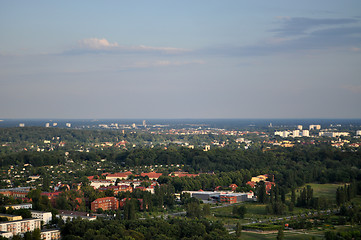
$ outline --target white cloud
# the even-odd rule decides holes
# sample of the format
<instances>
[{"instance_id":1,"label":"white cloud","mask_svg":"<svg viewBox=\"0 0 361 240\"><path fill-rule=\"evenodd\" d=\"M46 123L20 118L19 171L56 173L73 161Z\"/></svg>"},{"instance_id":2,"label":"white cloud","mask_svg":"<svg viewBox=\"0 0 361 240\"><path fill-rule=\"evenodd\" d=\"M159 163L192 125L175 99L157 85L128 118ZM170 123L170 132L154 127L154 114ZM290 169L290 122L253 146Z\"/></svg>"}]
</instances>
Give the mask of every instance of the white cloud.
<instances>
[{"instance_id":1,"label":"white cloud","mask_svg":"<svg viewBox=\"0 0 361 240\"><path fill-rule=\"evenodd\" d=\"M90 39L84 39L80 41L79 42L80 46L85 48L94 49L104 49L115 48L119 46L118 43L109 43L109 41L104 38L102 39L92 38L88 38Z\"/></svg>"},{"instance_id":2,"label":"white cloud","mask_svg":"<svg viewBox=\"0 0 361 240\"><path fill-rule=\"evenodd\" d=\"M104 50L110 52L128 52L140 53L155 52L169 54L177 54L185 52L189 52L189 50L188 49L169 47L155 47L142 45L136 46L126 46L118 44L117 42L111 43L106 39L104 38L100 39L96 38L90 38L88 39L84 39L79 41L79 46L77 46L81 49L84 49L90 51L94 50L95 51Z\"/></svg>"}]
</instances>

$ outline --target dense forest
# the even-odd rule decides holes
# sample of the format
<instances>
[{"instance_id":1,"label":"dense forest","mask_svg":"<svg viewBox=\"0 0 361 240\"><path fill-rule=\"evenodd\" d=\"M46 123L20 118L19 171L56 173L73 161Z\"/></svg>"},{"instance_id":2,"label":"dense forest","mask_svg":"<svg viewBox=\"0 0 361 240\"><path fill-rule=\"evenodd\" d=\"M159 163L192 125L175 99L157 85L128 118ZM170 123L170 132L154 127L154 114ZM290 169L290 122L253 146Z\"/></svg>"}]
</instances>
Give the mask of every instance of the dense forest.
<instances>
[{"instance_id":1,"label":"dense forest","mask_svg":"<svg viewBox=\"0 0 361 240\"><path fill-rule=\"evenodd\" d=\"M299 146L291 149L285 148L280 148L270 151L255 150L229 149L215 148L209 151L204 151L200 149L191 149L182 147L178 147L143 149L121 150L112 148L87 152L70 151L68 158L76 162L88 161L86 162L98 161L102 158L115 163L119 166L126 168L138 166L163 165L168 165L175 164L184 165L183 170L193 173L214 173L238 171L248 171L238 178L243 180L249 180L252 175L264 173L273 174L277 183L281 186L290 189L296 186L300 186L309 182L329 183L344 182L350 182L354 180L361 180L361 152L344 151L326 146L319 146L307 145L305 146ZM2 153L0 156L0 162L1 166L18 165L29 163L37 167L49 165L62 164L65 160L64 151L59 150L41 153L35 151L31 151L14 153Z\"/></svg>"}]
</instances>

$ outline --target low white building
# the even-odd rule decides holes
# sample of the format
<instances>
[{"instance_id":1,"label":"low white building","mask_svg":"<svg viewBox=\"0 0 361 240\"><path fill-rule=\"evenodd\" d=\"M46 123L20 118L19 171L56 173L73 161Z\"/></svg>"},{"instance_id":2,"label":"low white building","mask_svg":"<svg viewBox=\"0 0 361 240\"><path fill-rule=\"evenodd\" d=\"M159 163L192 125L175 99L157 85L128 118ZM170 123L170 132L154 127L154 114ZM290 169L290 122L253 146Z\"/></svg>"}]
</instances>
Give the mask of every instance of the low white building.
<instances>
[{"instance_id":1,"label":"low white building","mask_svg":"<svg viewBox=\"0 0 361 240\"><path fill-rule=\"evenodd\" d=\"M0 225L0 231L5 232L9 232L13 234L14 235L22 234L26 232L33 231L36 229L40 229L41 227L41 220L39 219L24 219L22 220L13 221L1 222Z\"/></svg>"},{"instance_id":2,"label":"low white building","mask_svg":"<svg viewBox=\"0 0 361 240\"><path fill-rule=\"evenodd\" d=\"M44 240L56 240L61 239L60 230L58 229L45 229L47 230L42 230L41 233L41 239Z\"/></svg>"},{"instance_id":3,"label":"low white building","mask_svg":"<svg viewBox=\"0 0 361 240\"><path fill-rule=\"evenodd\" d=\"M14 209L14 210L25 209L32 209L32 204L30 203L22 203L24 204L19 204L7 205L3 206L7 209L10 208L10 207Z\"/></svg>"},{"instance_id":4,"label":"low white building","mask_svg":"<svg viewBox=\"0 0 361 240\"><path fill-rule=\"evenodd\" d=\"M115 181L111 180L101 179L93 179L91 180L90 181L90 186L95 187L93 188L97 189L102 186L106 187L112 184L114 184Z\"/></svg>"},{"instance_id":5,"label":"low white building","mask_svg":"<svg viewBox=\"0 0 361 240\"><path fill-rule=\"evenodd\" d=\"M44 224L49 224L52 219L52 213L50 212L39 211L31 210L32 219L33 218L40 219L42 220Z\"/></svg>"},{"instance_id":6,"label":"low white building","mask_svg":"<svg viewBox=\"0 0 361 240\"><path fill-rule=\"evenodd\" d=\"M347 132L319 132L319 136L332 137L348 136L349 136L349 133Z\"/></svg>"},{"instance_id":7,"label":"low white building","mask_svg":"<svg viewBox=\"0 0 361 240\"><path fill-rule=\"evenodd\" d=\"M61 211L63 212L58 212L60 213L55 216L59 218L60 218L64 221L67 221L69 219L71 222L74 218L75 219L80 217L82 219L86 219L90 221L96 220L96 216L91 215L88 213L79 212L65 211Z\"/></svg>"},{"instance_id":8,"label":"low white building","mask_svg":"<svg viewBox=\"0 0 361 240\"><path fill-rule=\"evenodd\" d=\"M3 237L8 238L12 238L13 236L12 232L10 232L0 231L0 236Z\"/></svg>"}]
</instances>

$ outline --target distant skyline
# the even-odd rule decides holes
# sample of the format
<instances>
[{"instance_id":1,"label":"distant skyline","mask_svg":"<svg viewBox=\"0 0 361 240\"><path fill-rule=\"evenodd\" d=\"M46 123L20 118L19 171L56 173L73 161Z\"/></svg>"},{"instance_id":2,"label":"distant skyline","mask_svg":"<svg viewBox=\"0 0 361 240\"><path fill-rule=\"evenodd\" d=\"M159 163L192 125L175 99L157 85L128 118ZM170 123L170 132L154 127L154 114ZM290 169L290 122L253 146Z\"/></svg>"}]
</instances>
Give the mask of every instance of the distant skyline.
<instances>
[{"instance_id":1,"label":"distant skyline","mask_svg":"<svg viewBox=\"0 0 361 240\"><path fill-rule=\"evenodd\" d=\"M361 118L361 0L279 1L202 1L91 1L0 1L0 119L19 118L82 119L118 119L235 118L240 119L273 118Z\"/></svg>"}]
</instances>

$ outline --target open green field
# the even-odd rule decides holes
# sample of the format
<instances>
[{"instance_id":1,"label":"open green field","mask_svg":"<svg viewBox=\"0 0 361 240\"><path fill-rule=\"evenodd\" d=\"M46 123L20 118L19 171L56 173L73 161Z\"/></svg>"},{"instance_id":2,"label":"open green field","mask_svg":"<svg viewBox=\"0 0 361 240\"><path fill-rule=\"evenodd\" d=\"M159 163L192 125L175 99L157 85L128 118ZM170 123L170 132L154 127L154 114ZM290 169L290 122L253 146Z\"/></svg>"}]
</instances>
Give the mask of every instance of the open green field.
<instances>
[{"instance_id":1,"label":"open green field","mask_svg":"<svg viewBox=\"0 0 361 240\"><path fill-rule=\"evenodd\" d=\"M304 232L300 231L284 231L284 239L287 240L297 240L312 239L313 236L314 238L315 239L323 239L324 233L321 231L308 231ZM277 231L273 233L256 233L243 231L241 237L241 239L250 240L261 240L276 239L277 235Z\"/></svg>"},{"instance_id":2,"label":"open green field","mask_svg":"<svg viewBox=\"0 0 361 240\"><path fill-rule=\"evenodd\" d=\"M335 201L336 196L336 192L337 188L345 185L344 183L338 184L324 184L312 183L308 183L303 186L296 189L296 196L298 197L302 189L309 185L312 187L313 191L313 196L316 197L324 197L332 201ZM289 200L290 200L291 193L289 193L286 195L286 199Z\"/></svg>"}]
</instances>

